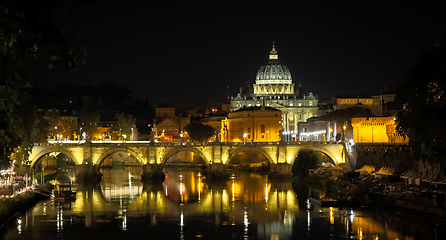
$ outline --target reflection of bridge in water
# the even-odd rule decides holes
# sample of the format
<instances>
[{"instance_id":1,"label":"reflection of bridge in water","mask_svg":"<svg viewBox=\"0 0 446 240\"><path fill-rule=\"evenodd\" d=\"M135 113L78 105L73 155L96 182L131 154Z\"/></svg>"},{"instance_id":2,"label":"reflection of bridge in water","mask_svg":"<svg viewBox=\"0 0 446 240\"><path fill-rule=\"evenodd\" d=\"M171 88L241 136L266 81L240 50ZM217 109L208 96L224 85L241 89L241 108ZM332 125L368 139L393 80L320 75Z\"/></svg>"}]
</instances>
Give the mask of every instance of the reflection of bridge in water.
<instances>
[{"instance_id":1,"label":"reflection of bridge in water","mask_svg":"<svg viewBox=\"0 0 446 240\"><path fill-rule=\"evenodd\" d=\"M184 151L192 152L200 156L203 160L211 169L220 170L224 170L224 166L228 164L241 152L252 152L260 154L267 159L271 167L272 173L279 175L291 175L291 167L300 149L307 148L318 151L326 155L337 165L349 168L349 158L347 153L345 144L341 143L323 142L298 142L294 143L290 142L264 143L225 143L217 142L200 145L174 143L170 144L154 144L134 142L115 142L111 143L103 142L65 142L63 143L39 143L35 144L30 157L32 167L36 166L42 157L52 152L60 152L71 158L78 167L79 171L93 175L97 175L104 160L112 154L119 152L124 152L129 154L136 158L144 168L144 175L151 175L156 168L164 165L169 158L178 153Z\"/></svg>"},{"instance_id":2,"label":"reflection of bridge in water","mask_svg":"<svg viewBox=\"0 0 446 240\"><path fill-rule=\"evenodd\" d=\"M130 170L130 182L127 170L112 170L104 173L104 180L100 184L92 185L80 184L77 188L77 199L68 207L53 207L49 204L37 206L31 213L36 216L42 216L46 219L51 216L57 216L54 223L58 230L63 227L64 221L70 221L70 225L78 223L83 223L88 227L107 222L118 223L122 230L136 226L143 222L148 229L155 230L159 227L164 230L166 226L185 226L190 233L196 224L208 224L218 226L233 225L246 235L246 231L255 232L248 235L268 236L264 239L290 238L297 232L308 231L327 231L334 228L344 228L346 233L352 234L350 230L354 229L363 234L386 230L370 217L356 216L352 209L342 210L335 208L322 208L310 204L307 198L308 190L301 190L299 185L292 186L291 182L275 182L266 177L255 174L241 174L224 183L214 184L208 184L200 180L198 172L186 171L170 171L165 182L153 183L143 183L131 177L137 177L141 167ZM183 228L168 228L181 234ZM232 232L238 231L231 227ZM247 228L251 224L255 226Z\"/></svg>"},{"instance_id":3,"label":"reflection of bridge in water","mask_svg":"<svg viewBox=\"0 0 446 240\"><path fill-rule=\"evenodd\" d=\"M202 181L197 172L176 172L169 172L169 178L161 183L143 183L136 180L120 184L113 185L106 183L94 185L78 184L77 189L77 200L71 204L71 208L74 213L84 216L87 225L91 224L96 221L97 217L112 216L121 216L125 213L126 217L133 217L150 216L153 225L158 221L167 221L178 220L187 216L200 216L205 215L215 220L217 225L220 221L237 222L243 222L246 213L256 217L254 221L265 222L276 221L285 217L286 213L294 212L299 210L298 202L290 182L275 183L260 175L253 175L248 178L235 176L225 183L209 184Z\"/></svg>"}]
</instances>

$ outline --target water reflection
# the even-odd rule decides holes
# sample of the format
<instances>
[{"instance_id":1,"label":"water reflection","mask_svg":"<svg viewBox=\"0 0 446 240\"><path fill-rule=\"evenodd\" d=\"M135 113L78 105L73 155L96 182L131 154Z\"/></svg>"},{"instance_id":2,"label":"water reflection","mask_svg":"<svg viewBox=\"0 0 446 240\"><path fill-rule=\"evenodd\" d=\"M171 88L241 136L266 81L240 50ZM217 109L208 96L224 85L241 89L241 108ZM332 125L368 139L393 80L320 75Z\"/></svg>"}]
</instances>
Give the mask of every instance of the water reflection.
<instances>
[{"instance_id":1,"label":"water reflection","mask_svg":"<svg viewBox=\"0 0 446 240\"><path fill-rule=\"evenodd\" d=\"M142 169L134 168L108 169L103 171L104 179L99 185L81 184L76 186L77 197L74 202L49 202L42 203L8 223L2 239L9 239L30 236L34 239L58 238L77 229L85 229L85 233L76 230L77 237L93 238L94 234L107 233L110 239L141 234L164 234L164 239L292 239L296 238L331 239L445 239L444 222L403 212L396 212L378 208L370 209L357 209L321 208L310 203L307 197L310 191L309 187L289 182L275 182L264 176L253 174L234 174L228 182L213 184L204 181L198 171L179 171L169 170L167 181L156 183L142 183L139 177ZM410 220L415 216L419 221Z\"/></svg>"}]
</instances>

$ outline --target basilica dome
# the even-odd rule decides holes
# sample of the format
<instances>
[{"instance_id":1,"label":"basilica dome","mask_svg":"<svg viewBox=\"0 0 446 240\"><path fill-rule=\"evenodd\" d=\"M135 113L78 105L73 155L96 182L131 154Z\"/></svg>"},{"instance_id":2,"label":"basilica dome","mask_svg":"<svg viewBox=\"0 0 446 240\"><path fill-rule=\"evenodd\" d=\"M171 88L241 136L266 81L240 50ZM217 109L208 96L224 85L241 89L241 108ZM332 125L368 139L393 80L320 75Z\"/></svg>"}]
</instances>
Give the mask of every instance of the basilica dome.
<instances>
[{"instance_id":1,"label":"basilica dome","mask_svg":"<svg viewBox=\"0 0 446 240\"><path fill-rule=\"evenodd\" d=\"M286 83L291 84L292 80L290 71L278 58L277 52L275 49L274 44L272 50L270 51L269 60L263 65L259 69L256 76L256 84L269 83L267 84L275 83L279 83L283 84ZM268 80L265 83L264 80Z\"/></svg>"}]
</instances>

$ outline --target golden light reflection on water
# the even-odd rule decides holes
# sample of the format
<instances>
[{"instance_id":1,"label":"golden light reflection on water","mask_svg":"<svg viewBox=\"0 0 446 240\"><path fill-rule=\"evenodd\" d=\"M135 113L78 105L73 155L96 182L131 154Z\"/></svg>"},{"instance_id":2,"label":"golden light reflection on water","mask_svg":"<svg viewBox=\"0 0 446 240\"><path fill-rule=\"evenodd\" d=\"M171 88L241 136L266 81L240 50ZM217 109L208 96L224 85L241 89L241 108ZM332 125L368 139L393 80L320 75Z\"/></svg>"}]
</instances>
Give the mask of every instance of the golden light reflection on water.
<instances>
[{"instance_id":1,"label":"golden light reflection on water","mask_svg":"<svg viewBox=\"0 0 446 240\"><path fill-rule=\"evenodd\" d=\"M268 177L254 174L249 175L245 174L236 175L224 183L213 184L207 183L197 171L168 171L168 177L164 182L154 183L142 183L139 177L143 170L136 168L103 170L104 180L98 185L79 184L76 188L77 198L75 202L57 205L52 203L47 203L33 208L33 215L39 215L54 216L55 229L61 233L68 227L63 220L73 215L80 216L86 227L92 227L105 216L121 221L119 227L124 231L131 229L131 217L143 217L150 220L149 226L155 226L164 221L180 224L183 237L191 218L211 215L215 225L234 225L243 227L243 237L248 237L252 235L264 236L268 239L277 239L290 238L298 225L300 230L309 234L316 231L322 231L319 227L320 221L325 221L329 234L340 228L347 238L362 239L411 239L410 235L402 236L398 229L390 224L383 224L382 219L350 209L326 208L321 208L310 203L307 198L298 198L291 182L273 182ZM300 190L296 190L299 194L303 195Z\"/></svg>"}]
</instances>

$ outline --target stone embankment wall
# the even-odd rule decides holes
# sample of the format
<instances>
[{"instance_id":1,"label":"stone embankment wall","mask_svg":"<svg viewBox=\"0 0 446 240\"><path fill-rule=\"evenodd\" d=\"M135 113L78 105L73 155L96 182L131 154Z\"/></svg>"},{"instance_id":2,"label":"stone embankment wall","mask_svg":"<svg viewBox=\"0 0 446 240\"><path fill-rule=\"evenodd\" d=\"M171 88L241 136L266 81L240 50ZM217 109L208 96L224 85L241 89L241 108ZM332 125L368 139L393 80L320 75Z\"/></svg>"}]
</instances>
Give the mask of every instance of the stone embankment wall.
<instances>
[{"instance_id":1,"label":"stone embankment wall","mask_svg":"<svg viewBox=\"0 0 446 240\"><path fill-rule=\"evenodd\" d=\"M360 169L363 165L373 165L377 170L382 167L388 167L393 168L402 173L411 170L421 174L428 173L437 173L440 171L439 166L433 166L416 159L411 148L406 144L366 143L368 144L355 144L352 148L353 154L353 159L356 169Z\"/></svg>"},{"instance_id":2,"label":"stone embankment wall","mask_svg":"<svg viewBox=\"0 0 446 240\"><path fill-rule=\"evenodd\" d=\"M408 170L413 168L415 161L412 149L406 144L375 144L369 143L371 144L355 144L353 147L354 155L354 159L356 162L356 169L358 169L365 165L371 165L375 166L376 170L382 167L388 167L396 169L400 172L404 172Z\"/></svg>"}]
</instances>

